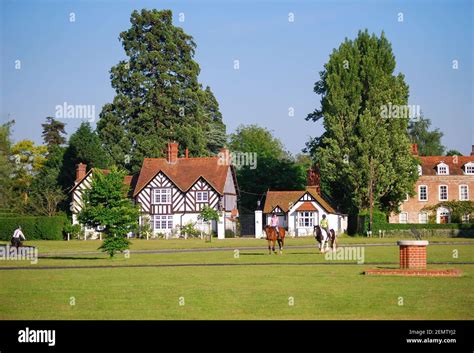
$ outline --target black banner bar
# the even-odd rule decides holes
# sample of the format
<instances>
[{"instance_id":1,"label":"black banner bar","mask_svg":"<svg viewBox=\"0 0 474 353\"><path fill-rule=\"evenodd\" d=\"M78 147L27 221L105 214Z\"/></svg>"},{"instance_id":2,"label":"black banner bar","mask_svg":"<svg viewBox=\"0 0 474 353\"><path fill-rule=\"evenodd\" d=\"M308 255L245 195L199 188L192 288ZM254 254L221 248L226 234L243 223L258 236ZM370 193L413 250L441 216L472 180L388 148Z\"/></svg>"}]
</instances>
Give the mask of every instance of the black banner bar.
<instances>
[{"instance_id":1,"label":"black banner bar","mask_svg":"<svg viewBox=\"0 0 474 353\"><path fill-rule=\"evenodd\" d=\"M0 353L23 352L267 352L447 352L474 352L473 321L0 321Z\"/></svg>"}]
</instances>

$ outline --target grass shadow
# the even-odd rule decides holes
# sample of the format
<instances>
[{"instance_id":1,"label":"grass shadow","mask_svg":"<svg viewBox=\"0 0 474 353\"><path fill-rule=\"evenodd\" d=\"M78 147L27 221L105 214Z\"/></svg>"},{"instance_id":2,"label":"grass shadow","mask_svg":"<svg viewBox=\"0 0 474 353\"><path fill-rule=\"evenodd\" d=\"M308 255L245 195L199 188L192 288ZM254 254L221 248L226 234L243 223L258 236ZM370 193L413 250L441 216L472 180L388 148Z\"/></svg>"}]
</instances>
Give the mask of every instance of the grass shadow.
<instances>
[{"instance_id":1,"label":"grass shadow","mask_svg":"<svg viewBox=\"0 0 474 353\"><path fill-rule=\"evenodd\" d=\"M268 255L267 253L239 253L240 256L261 256Z\"/></svg>"},{"instance_id":2,"label":"grass shadow","mask_svg":"<svg viewBox=\"0 0 474 353\"><path fill-rule=\"evenodd\" d=\"M40 256L41 259L45 259L62 260L101 260L108 259L105 257L83 257L65 256L48 256L42 257Z\"/></svg>"}]
</instances>

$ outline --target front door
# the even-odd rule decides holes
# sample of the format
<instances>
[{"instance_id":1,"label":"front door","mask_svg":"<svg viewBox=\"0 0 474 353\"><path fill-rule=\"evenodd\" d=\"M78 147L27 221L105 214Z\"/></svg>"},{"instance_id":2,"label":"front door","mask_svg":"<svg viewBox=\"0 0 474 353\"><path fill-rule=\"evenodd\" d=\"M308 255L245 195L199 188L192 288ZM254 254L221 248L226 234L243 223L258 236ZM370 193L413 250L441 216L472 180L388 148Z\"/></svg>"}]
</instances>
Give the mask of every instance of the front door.
<instances>
[{"instance_id":1,"label":"front door","mask_svg":"<svg viewBox=\"0 0 474 353\"><path fill-rule=\"evenodd\" d=\"M440 222L441 224L445 224L449 223L449 216L447 215L440 215Z\"/></svg>"}]
</instances>

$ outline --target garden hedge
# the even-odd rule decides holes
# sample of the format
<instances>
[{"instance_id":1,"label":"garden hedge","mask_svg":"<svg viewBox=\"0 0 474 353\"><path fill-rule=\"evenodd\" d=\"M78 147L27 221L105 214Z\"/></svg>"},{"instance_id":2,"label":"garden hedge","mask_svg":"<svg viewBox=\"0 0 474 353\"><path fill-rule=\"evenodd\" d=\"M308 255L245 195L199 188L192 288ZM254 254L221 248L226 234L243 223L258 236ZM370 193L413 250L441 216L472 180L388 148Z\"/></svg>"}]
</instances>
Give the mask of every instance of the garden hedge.
<instances>
[{"instance_id":1,"label":"garden hedge","mask_svg":"<svg viewBox=\"0 0 474 353\"><path fill-rule=\"evenodd\" d=\"M458 229L463 230L474 229L474 223L468 223L464 224L456 223L438 224L434 223L421 224L417 223L413 224L389 223L382 225L380 229L385 230L399 230L422 229Z\"/></svg>"},{"instance_id":2,"label":"garden hedge","mask_svg":"<svg viewBox=\"0 0 474 353\"><path fill-rule=\"evenodd\" d=\"M30 216L0 217L0 240L5 240L9 241L11 238L15 229L20 225L27 240L63 240L63 230L65 225L68 221L67 217L63 215L50 217L44 216Z\"/></svg>"},{"instance_id":3,"label":"garden hedge","mask_svg":"<svg viewBox=\"0 0 474 353\"><path fill-rule=\"evenodd\" d=\"M373 233L378 232L379 229L384 229L383 227L388 224L387 215L379 210L373 210L372 217L372 229ZM368 210L359 213L358 217L359 217L358 227L357 232L361 234L366 234L369 228L370 220L370 214Z\"/></svg>"}]
</instances>

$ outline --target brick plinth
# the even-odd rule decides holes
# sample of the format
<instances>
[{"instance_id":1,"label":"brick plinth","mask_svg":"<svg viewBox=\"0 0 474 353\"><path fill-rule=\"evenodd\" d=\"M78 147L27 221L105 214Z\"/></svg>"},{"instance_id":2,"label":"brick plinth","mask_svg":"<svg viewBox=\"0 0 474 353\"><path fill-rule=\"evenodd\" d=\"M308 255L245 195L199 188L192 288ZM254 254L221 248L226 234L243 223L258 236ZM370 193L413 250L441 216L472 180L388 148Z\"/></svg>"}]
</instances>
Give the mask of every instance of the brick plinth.
<instances>
[{"instance_id":1,"label":"brick plinth","mask_svg":"<svg viewBox=\"0 0 474 353\"><path fill-rule=\"evenodd\" d=\"M400 251L400 269L426 269L426 248L429 242L425 241L399 241L398 243Z\"/></svg>"},{"instance_id":2,"label":"brick plinth","mask_svg":"<svg viewBox=\"0 0 474 353\"><path fill-rule=\"evenodd\" d=\"M413 276L436 277L458 277L462 275L461 271L457 269L453 269L439 270L433 269L429 270L397 269L374 269L372 270L368 270L364 272L365 275L386 276Z\"/></svg>"}]
</instances>

